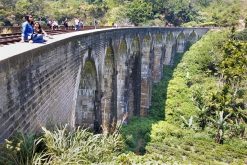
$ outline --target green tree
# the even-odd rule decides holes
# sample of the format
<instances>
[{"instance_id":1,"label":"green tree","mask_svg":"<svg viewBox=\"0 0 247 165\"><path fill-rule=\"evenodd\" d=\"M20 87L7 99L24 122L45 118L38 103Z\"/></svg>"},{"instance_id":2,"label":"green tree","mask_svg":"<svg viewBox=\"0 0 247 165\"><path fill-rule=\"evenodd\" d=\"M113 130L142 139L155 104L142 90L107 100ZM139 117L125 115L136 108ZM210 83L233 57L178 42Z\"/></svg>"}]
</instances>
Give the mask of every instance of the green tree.
<instances>
[{"instance_id":1,"label":"green tree","mask_svg":"<svg viewBox=\"0 0 247 165\"><path fill-rule=\"evenodd\" d=\"M246 93L247 67L247 43L239 41L233 40L229 40L224 43L221 49L222 53L222 58L216 65L218 68L218 72L219 84L219 88L217 92L211 94L211 98L208 102L207 105L209 109L211 116L216 114L220 111L225 114L229 116L229 120L236 125L242 125L247 123L247 117L246 104L245 106L247 100ZM232 130L233 133L237 131ZM235 134L238 135L239 133Z\"/></svg>"},{"instance_id":2,"label":"green tree","mask_svg":"<svg viewBox=\"0 0 247 165\"><path fill-rule=\"evenodd\" d=\"M15 9L17 10L15 10L17 14L23 14L21 15L26 14L31 12L31 5L32 5L30 1L28 0L18 0L15 6Z\"/></svg>"},{"instance_id":3,"label":"green tree","mask_svg":"<svg viewBox=\"0 0 247 165\"><path fill-rule=\"evenodd\" d=\"M128 5L127 15L132 23L137 26L138 25L145 22L149 19L151 19L153 18L152 5L150 3L146 2L143 0L135 0Z\"/></svg>"},{"instance_id":4,"label":"green tree","mask_svg":"<svg viewBox=\"0 0 247 165\"><path fill-rule=\"evenodd\" d=\"M223 144L224 142L224 135L227 124L226 120L227 120L230 114L229 114L225 116L224 117L224 112L222 111L218 112L217 111L216 119L211 118L211 120L217 129L216 136L215 134L215 139L216 143Z\"/></svg>"}]
</instances>

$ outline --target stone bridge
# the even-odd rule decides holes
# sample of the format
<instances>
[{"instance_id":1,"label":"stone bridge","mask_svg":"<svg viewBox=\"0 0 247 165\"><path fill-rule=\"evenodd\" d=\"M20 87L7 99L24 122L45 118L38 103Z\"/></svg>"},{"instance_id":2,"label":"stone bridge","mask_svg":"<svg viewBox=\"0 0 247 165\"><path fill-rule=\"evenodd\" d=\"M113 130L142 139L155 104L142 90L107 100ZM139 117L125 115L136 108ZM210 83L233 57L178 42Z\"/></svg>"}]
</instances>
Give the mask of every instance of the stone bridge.
<instances>
[{"instance_id":1,"label":"stone bridge","mask_svg":"<svg viewBox=\"0 0 247 165\"><path fill-rule=\"evenodd\" d=\"M209 29L201 28L153 28L126 28L94 30L60 35L46 44L35 44L21 43L0 47L0 141L16 132L22 132L27 133L39 131L42 126L51 126L57 124L61 124L68 123L71 127L80 126L92 127L97 122L102 125L104 132L110 132L116 125L116 123L127 119L132 116L146 116L151 103L151 98L152 84L160 81L163 74L163 65L172 65L175 54L184 52L187 47L197 41Z\"/></svg>"}]
</instances>

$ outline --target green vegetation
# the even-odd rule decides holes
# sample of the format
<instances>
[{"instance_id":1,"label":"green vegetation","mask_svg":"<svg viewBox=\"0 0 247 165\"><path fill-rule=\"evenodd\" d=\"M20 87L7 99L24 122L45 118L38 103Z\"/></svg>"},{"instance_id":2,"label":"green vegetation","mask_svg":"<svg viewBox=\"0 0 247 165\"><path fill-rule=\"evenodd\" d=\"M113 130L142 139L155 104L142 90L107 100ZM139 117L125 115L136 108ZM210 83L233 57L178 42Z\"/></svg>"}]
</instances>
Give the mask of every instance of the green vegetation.
<instances>
[{"instance_id":1,"label":"green vegetation","mask_svg":"<svg viewBox=\"0 0 247 165\"><path fill-rule=\"evenodd\" d=\"M152 91L152 104L150 108L148 117L141 117L143 118L134 117L130 120L130 124L122 126L121 132L123 136L128 147L128 150L135 152L137 154L144 154L146 151L144 147L145 147L150 140L150 135L152 128L152 124L159 121L160 120L164 119L164 113L165 101L167 97L167 91L166 91L169 81L172 77L172 73L175 66L171 67L169 66L165 66L164 69L164 76L162 79L159 83L154 85ZM178 54L176 55L177 59L176 61L178 62L182 55Z\"/></svg>"},{"instance_id":2,"label":"green vegetation","mask_svg":"<svg viewBox=\"0 0 247 165\"><path fill-rule=\"evenodd\" d=\"M142 0L134 0L133 2L128 5L128 8L127 15L131 22L135 24L133 25L138 25L143 22L145 22L150 19L153 18L152 7L151 3L146 2Z\"/></svg>"},{"instance_id":3,"label":"green vegetation","mask_svg":"<svg viewBox=\"0 0 247 165\"><path fill-rule=\"evenodd\" d=\"M238 32L233 36L235 38L233 39L245 41L247 40L247 28L242 31Z\"/></svg>"},{"instance_id":4,"label":"green vegetation","mask_svg":"<svg viewBox=\"0 0 247 165\"><path fill-rule=\"evenodd\" d=\"M66 126L60 129L58 128L54 131L50 131L44 128L43 127L44 134L39 138L35 139L34 136L27 136L19 135L10 140L6 140L5 145L1 147L0 158L0 164L6 164L10 165L14 164L18 164L22 165L27 164L34 164L38 165L43 164L61 165L74 164L86 164L106 162L111 160L122 152L124 148L124 143L119 133L115 132L110 135L98 134L94 135L88 131L79 129L73 130L69 130Z\"/></svg>"},{"instance_id":5,"label":"green vegetation","mask_svg":"<svg viewBox=\"0 0 247 165\"><path fill-rule=\"evenodd\" d=\"M34 0L0 0L0 26L5 25L7 26L15 24L20 24L23 20L23 15L30 13L34 15L36 19L41 18L42 21L46 21L46 18L59 21L60 24L67 17L70 22L71 26L75 17L82 19L86 25L92 25L94 19L98 19L100 25L112 25L112 23L116 23L119 25L142 25L163 26L167 25L178 26L224 26L222 27L231 26L236 26L242 24L239 22L245 22L247 15L247 0L219 0L215 1L211 0L146 0L58 0L46 0L42 1Z\"/></svg>"},{"instance_id":6,"label":"green vegetation","mask_svg":"<svg viewBox=\"0 0 247 165\"><path fill-rule=\"evenodd\" d=\"M123 133L125 138L135 134L137 132L132 131L133 127L148 131L143 134L139 133L137 139L145 136L147 141L142 143L147 145L145 148L146 154L142 156L133 155L132 153L122 154L116 161L126 162L130 164L151 162L159 165L163 162L188 164L244 164L247 160L247 134L246 130L247 116L245 103L247 98L246 87L247 65L246 61L247 57L247 43L231 39L231 37L240 34L232 35L225 31L216 31L210 32L199 41L191 47L189 51L185 53L181 61L175 69L174 72L167 70L170 75L172 74L172 79L167 81L168 85L167 88L159 88L162 94L164 90L167 96L165 102L165 121L161 121L153 120L153 122L147 119L146 123L141 119L137 119L125 128ZM160 111L151 111L151 116L159 115ZM149 129L141 128L147 125ZM163 103L160 100L156 104ZM150 134L150 138L146 136Z\"/></svg>"},{"instance_id":7,"label":"green vegetation","mask_svg":"<svg viewBox=\"0 0 247 165\"><path fill-rule=\"evenodd\" d=\"M1 144L0 147L0 164L8 164L6 165L18 164L22 165L27 164L27 165L32 163L30 162L33 162L35 152L39 150L36 144L35 136L33 135L29 135L25 136L22 134L17 134L16 136L9 140L5 140L5 144Z\"/></svg>"}]
</instances>

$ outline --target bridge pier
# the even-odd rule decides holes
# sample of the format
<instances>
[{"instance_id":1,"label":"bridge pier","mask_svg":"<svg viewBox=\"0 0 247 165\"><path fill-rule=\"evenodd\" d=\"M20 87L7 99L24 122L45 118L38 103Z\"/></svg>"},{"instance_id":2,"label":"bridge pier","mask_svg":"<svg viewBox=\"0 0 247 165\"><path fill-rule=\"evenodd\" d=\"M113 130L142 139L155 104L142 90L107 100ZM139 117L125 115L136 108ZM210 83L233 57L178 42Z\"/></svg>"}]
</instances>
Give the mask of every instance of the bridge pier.
<instances>
[{"instance_id":1,"label":"bridge pier","mask_svg":"<svg viewBox=\"0 0 247 165\"><path fill-rule=\"evenodd\" d=\"M152 41L150 36L148 35L142 39L142 44L141 49L142 53L141 72L141 96L140 109L140 116L145 116L148 114L148 110L150 106L151 89L152 85L151 66L151 60L150 62L151 54L151 47L152 47L151 43Z\"/></svg>"},{"instance_id":2,"label":"bridge pier","mask_svg":"<svg viewBox=\"0 0 247 165\"><path fill-rule=\"evenodd\" d=\"M153 77L153 82L156 83L160 81L162 76L163 66L162 59L163 54L163 50L162 35L160 34L156 34L158 35L154 36L154 46L153 44L154 50L154 66L152 75Z\"/></svg>"},{"instance_id":3,"label":"bridge pier","mask_svg":"<svg viewBox=\"0 0 247 165\"><path fill-rule=\"evenodd\" d=\"M117 70L117 117L118 123L120 122L124 122L122 120L127 117L128 110L127 95L128 86L127 85L128 67L127 65L128 61L127 44L124 38L123 38L119 41L119 45L115 46L117 47L116 52L116 60L117 66L116 64Z\"/></svg>"},{"instance_id":4,"label":"bridge pier","mask_svg":"<svg viewBox=\"0 0 247 165\"><path fill-rule=\"evenodd\" d=\"M117 121L117 81L116 70L114 62L114 54L112 46L111 41L106 49L106 52L104 62L102 78L102 89L103 95L101 99L102 109L102 123L103 131L105 131L105 133L111 132L116 127Z\"/></svg>"},{"instance_id":5,"label":"bridge pier","mask_svg":"<svg viewBox=\"0 0 247 165\"><path fill-rule=\"evenodd\" d=\"M128 97L129 109L129 115L132 116L139 116L140 114L140 108L141 90L141 60L142 56L140 50L141 52L140 45L140 41L138 37L134 37L134 38L132 41L132 43L130 52L130 56L128 64L129 68L129 88L128 93L129 93Z\"/></svg>"}]
</instances>

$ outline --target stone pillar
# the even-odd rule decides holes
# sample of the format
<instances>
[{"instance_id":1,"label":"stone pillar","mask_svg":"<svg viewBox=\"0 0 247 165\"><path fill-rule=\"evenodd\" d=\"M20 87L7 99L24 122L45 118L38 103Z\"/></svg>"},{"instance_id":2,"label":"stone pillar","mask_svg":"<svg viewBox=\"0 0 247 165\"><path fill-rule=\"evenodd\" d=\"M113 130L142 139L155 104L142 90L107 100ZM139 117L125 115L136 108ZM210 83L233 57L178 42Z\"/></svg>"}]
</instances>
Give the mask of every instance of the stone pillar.
<instances>
[{"instance_id":1,"label":"stone pillar","mask_svg":"<svg viewBox=\"0 0 247 165\"><path fill-rule=\"evenodd\" d=\"M159 82L161 80L161 76L163 75L161 75L163 68L163 64L161 64L162 56L163 55L162 48L162 37L159 33L158 36L157 34L154 40L154 66L152 76L154 84L155 83Z\"/></svg>"},{"instance_id":2,"label":"stone pillar","mask_svg":"<svg viewBox=\"0 0 247 165\"><path fill-rule=\"evenodd\" d=\"M149 36L145 36L142 42L142 57L141 62L142 60L141 67L141 95L140 116L145 116L148 114L148 110L150 106L150 100L151 92L150 94L152 83L152 78L150 72L151 74L150 62L151 44L151 40Z\"/></svg>"},{"instance_id":3,"label":"stone pillar","mask_svg":"<svg viewBox=\"0 0 247 165\"><path fill-rule=\"evenodd\" d=\"M135 115L135 116L139 116L140 114L140 108L141 90L141 59L140 44L139 39L140 38L137 37L133 38L131 46L129 62L128 61L129 73L129 87L128 94L129 112L130 116Z\"/></svg>"},{"instance_id":4,"label":"stone pillar","mask_svg":"<svg viewBox=\"0 0 247 165\"><path fill-rule=\"evenodd\" d=\"M111 45L106 49L106 53L104 61L104 66L102 78L102 89L103 95L101 99L102 109L102 121L103 131L106 133L111 132L115 127L117 119L117 113L116 104L117 98L116 100L117 95L116 80L116 73L114 65L114 54Z\"/></svg>"},{"instance_id":5,"label":"stone pillar","mask_svg":"<svg viewBox=\"0 0 247 165\"><path fill-rule=\"evenodd\" d=\"M125 40L123 38L120 42L119 46L118 44L118 49L116 55L117 62L116 60L117 66L116 65L117 69L117 114L118 122L122 122L122 120L125 120L127 112L127 98L126 94L127 88L127 71L128 69L126 64L127 64L128 55L127 54L127 44Z\"/></svg>"},{"instance_id":6,"label":"stone pillar","mask_svg":"<svg viewBox=\"0 0 247 165\"><path fill-rule=\"evenodd\" d=\"M173 47L173 44L174 43L170 42L166 44L166 48L165 57L164 64L167 65L171 65L171 61L172 55L173 49L172 51Z\"/></svg>"}]
</instances>

